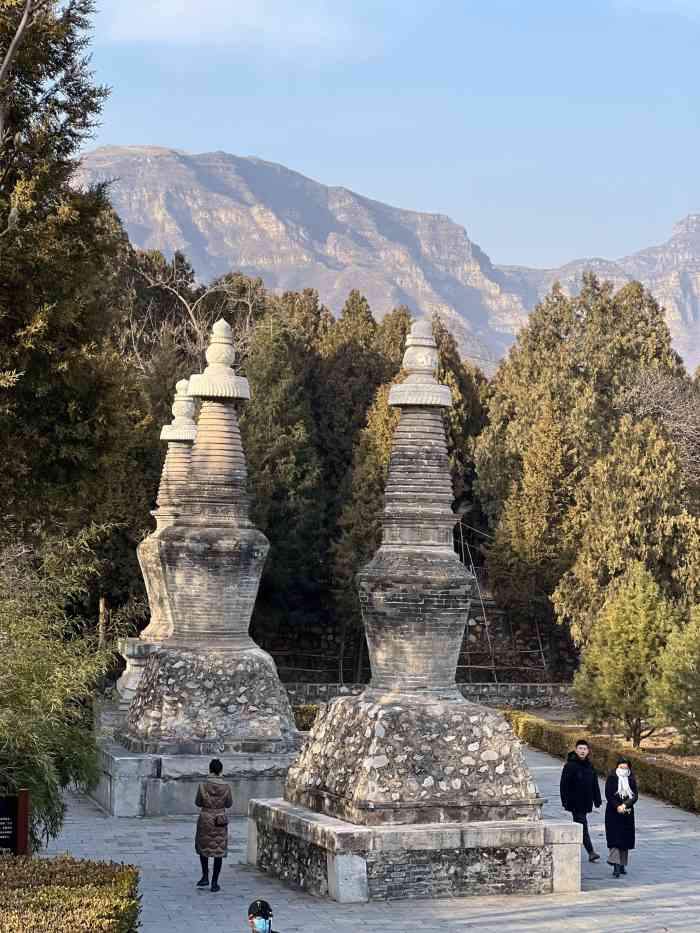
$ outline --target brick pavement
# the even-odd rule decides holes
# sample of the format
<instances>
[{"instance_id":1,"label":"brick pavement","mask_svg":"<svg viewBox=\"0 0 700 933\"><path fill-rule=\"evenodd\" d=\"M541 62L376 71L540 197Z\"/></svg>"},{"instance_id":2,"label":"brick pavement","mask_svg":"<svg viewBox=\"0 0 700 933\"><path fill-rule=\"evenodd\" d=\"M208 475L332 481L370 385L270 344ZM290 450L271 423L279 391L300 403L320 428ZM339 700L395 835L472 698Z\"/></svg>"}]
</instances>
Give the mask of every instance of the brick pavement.
<instances>
[{"instance_id":1,"label":"brick pavement","mask_svg":"<svg viewBox=\"0 0 700 933\"><path fill-rule=\"evenodd\" d=\"M220 894L194 889L199 867L193 848L194 818L117 819L104 814L88 799L72 795L63 834L49 846L49 854L66 851L76 856L131 862L141 868L143 901L142 933L237 933L245 930L245 908L255 896L265 896L276 910L275 928L282 933L306 933L370 931L400 933L447 933L451 931L483 931L487 933L577 931L601 933L685 931L700 933L700 817L644 796L643 788L637 812L638 848L631 856L630 876L615 882L603 860L595 866L584 861L582 894L576 896L463 898L434 901L395 901L387 904L339 905L290 890L243 864L245 852L244 820L232 821L230 851L222 872ZM547 818L562 818L558 803L558 783L562 762L531 749L526 755L542 793L549 801L544 810ZM602 811L592 817L592 839L603 856L605 851Z\"/></svg>"}]
</instances>

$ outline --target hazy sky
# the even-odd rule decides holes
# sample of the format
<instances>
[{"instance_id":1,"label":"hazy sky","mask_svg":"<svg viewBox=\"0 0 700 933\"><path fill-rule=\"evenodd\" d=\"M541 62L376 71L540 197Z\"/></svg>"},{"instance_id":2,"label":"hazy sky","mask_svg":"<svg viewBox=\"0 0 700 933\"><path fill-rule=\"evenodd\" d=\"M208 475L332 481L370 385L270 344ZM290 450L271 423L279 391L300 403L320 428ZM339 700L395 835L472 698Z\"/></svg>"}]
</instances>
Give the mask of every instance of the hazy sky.
<instances>
[{"instance_id":1,"label":"hazy sky","mask_svg":"<svg viewBox=\"0 0 700 933\"><path fill-rule=\"evenodd\" d=\"M584 256L615 258L667 239L674 221L700 208L700 0L349 0L98 0L101 10L95 25L94 64L98 79L112 86L97 144L156 144L197 152L220 150L279 162L324 183L340 185L400 207L449 214L496 262L551 266Z\"/></svg>"}]
</instances>

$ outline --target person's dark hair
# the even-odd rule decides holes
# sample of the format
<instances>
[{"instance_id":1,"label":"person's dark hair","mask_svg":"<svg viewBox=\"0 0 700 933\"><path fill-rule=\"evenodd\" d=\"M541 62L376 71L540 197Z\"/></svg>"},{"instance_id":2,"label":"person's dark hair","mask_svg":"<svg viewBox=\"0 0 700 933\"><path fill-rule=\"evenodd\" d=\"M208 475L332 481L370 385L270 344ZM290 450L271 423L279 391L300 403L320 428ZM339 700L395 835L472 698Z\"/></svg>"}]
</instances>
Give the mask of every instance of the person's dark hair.
<instances>
[{"instance_id":1,"label":"person's dark hair","mask_svg":"<svg viewBox=\"0 0 700 933\"><path fill-rule=\"evenodd\" d=\"M248 918L254 918L271 919L273 916L271 905L265 900L261 899L257 899L251 903L248 909Z\"/></svg>"},{"instance_id":2,"label":"person's dark hair","mask_svg":"<svg viewBox=\"0 0 700 933\"><path fill-rule=\"evenodd\" d=\"M632 770L632 764L628 757L621 756L618 757L616 767L618 767L624 763Z\"/></svg>"},{"instance_id":3,"label":"person's dark hair","mask_svg":"<svg viewBox=\"0 0 700 933\"><path fill-rule=\"evenodd\" d=\"M221 774L223 770L223 766L222 762L218 759L212 759L209 765L209 772L217 776Z\"/></svg>"},{"instance_id":4,"label":"person's dark hair","mask_svg":"<svg viewBox=\"0 0 700 933\"><path fill-rule=\"evenodd\" d=\"M576 741L575 746L576 747L583 746L581 745L588 747L586 748L590 748L589 742L585 739L580 739Z\"/></svg>"}]
</instances>

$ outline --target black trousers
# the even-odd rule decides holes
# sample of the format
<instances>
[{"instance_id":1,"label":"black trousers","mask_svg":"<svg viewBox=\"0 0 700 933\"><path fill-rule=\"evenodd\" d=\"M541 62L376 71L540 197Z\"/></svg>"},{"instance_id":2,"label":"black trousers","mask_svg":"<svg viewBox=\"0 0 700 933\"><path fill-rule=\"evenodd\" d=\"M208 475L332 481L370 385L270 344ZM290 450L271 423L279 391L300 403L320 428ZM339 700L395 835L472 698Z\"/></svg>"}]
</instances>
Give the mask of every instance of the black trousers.
<instances>
[{"instance_id":1,"label":"black trousers","mask_svg":"<svg viewBox=\"0 0 700 933\"><path fill-rule=\"evenodd\" d=\"M222 865L222 857L214 857L213 862L212 884L217 884ZM208 858L200 855L200 862L202 870L202 877L208 877Z\"/></svg>"},{"instance_id":2,"label":"black trousers","mask_svg":"<svg viewBox=\"0 0 700 933\"><path fill-rule=\"evenodd\" d=\"M579 813L573 812L572 817L573 821L582 825L583 829L583 845L586 851L589 855L594 851L589 832L586 813Z\"/></svg>"}]
</instances>

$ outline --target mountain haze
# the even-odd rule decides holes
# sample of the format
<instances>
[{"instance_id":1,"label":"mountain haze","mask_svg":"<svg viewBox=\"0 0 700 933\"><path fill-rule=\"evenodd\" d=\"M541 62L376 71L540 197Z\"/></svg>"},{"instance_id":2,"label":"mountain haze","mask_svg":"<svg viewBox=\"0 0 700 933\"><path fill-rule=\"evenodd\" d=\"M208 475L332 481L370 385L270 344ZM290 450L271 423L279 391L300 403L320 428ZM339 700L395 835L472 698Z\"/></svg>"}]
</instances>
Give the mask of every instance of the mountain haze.
<instances>
[{"instance_id":1,"label":"mountain haze","mask_svg":"<svg viewBox=\"0 0 700 933\"><path fill-rule=\"evenodd\" d=\"M468 236L464 228L443 215L402 210L364 197L345 188L322 185L278 164L219 152L194 155L163 147L103 147L83 157L78 183L112 180L111 199L134 244L141 248L184 252L203 281L233 270L260 277L273 290L315 288L329 308L339 310L352 287L364 292L378 318L400 303L421 315L440 314L458 339L463 352L488 369L507 349L532 308L558 278L567 290L575 290L584 271L589 268L619 284L639 277L664 305L677 348L692 367L700 362L700 215L692 215L677 225L669 242L615 262L582 259L555 270L538 270L514 266L497 267Z\"/></svg>"}]
</instances>

